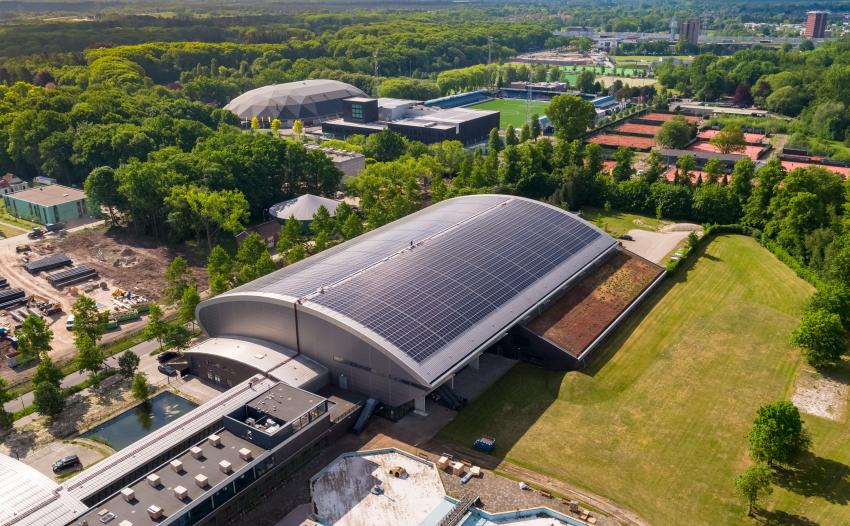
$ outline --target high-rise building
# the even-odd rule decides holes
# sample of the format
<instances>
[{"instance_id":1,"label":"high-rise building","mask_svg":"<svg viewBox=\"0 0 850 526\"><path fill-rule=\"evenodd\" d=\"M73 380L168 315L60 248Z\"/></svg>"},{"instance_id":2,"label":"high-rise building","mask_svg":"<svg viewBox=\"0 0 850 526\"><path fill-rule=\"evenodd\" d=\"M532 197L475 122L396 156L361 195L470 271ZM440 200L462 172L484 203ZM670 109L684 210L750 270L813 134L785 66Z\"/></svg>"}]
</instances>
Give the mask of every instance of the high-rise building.
<instances>
[{"instance_id":1,"label":"high-rise building","mask_svg":"<svg viewBox=\"0 0 850 526\"><path fill-rule=\"evenodd\" d=\"M824 11L808 11L807 16L806 23L804 31L804 35L809 38L824 38L825 34L828 12Z\"/></svg>"},{"instance_id":2,"label":"high-rise building","mask_svg":"<svg viewBox=\"0 0 850 526\"><path fill-rule=\"evenodd\" d=\"M700 31L700 20L697 18L691 18L680 23L679 30L679 40L683 39L694 45L698 44Z\"/></svg>"}]
</instances>

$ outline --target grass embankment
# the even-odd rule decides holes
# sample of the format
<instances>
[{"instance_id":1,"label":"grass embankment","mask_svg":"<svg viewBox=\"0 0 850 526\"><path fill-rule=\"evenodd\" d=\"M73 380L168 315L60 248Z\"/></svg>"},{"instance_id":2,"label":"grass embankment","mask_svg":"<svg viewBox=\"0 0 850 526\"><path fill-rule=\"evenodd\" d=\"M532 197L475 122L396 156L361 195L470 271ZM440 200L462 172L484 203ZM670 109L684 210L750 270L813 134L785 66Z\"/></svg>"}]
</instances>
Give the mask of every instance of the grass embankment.
<instances>
[{"instance_id":1,"label":"grass embankment","mask_svg":"<svg viewBox=\"0 0 850 526\"><path fill-rule=\"evenodd\" d=\"M0 222L4 223L11 226L19 228L24 231L28 231L35 227L39 227L40 225L36 223L15 217L8 213L1 199L0 201Z\"/></svg>"},{"instance_id":2,"label":"grass embankment","mask_svg":"<svg viewBox=\"0 0 850 526\"><path fill-rule=\"evenodd\" d=\"M443 430L442 437L469 446L480 433L494 433L498 440L495 454L509 461L608 497L658 525L697 524L748 524L743 504L734 494L732 480L749 462L745 439L756 409L766 402L789 397L801 358L787 342L812 288L752 239L744 236L720 236L700 250L693 266L673 276L606 342L585 372L556 373L520 363ZM814 455L804 463L805 470L795 477L785 477L765 507L772 510L762 524L850 524L850 467L850 426L805 416L813 441Z\"/></svg>"},{"instance_id":3,"label":"grass embankment","mask_svg":"<svg viewBox=\"0 0 850 526\"><path fill-rule=\"evenodd\" d=\"M665 225L670 224L670 222L661 220L648 216L617 211L607 211L603 209L591 207L584 207L581 211L581 216L588 221L607 232L614 237L618 237L633 229L638 229L652 231L658 231Z\"/></svg>"},{"instance_id":4,"label":"grass embankment","mask_svg":"<svg viewBox=\"0 0 850 526\"><path fill-rule=\"evenodd\" d=\"M500 111L500 128L506 128L510 125L515 127L518 134L520 129L527 121L527 117L530 118L532 114L536 113L541 116L545 115L546 102L536 101L529 102L523 99L495 99L471 106L468 108L473 109Z\"/></svg>"}]
</instances>

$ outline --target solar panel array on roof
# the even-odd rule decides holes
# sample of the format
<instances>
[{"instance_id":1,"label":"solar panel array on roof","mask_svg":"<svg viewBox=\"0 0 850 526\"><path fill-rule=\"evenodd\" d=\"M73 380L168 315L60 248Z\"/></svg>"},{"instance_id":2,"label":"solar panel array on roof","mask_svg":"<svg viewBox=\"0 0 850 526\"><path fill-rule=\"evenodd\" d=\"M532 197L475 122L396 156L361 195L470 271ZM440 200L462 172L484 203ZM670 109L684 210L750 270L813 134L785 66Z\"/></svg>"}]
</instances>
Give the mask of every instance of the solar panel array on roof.
<instances>
[{"instance_id":1,"label":"solar panel array on roof","mask_svg":"<svg viewBox=\"0 0 850 526\"><path fill-rule=\"evenodd\" d=\"M483 215L475 220L458 226L459 231L450 236L439 236L420 246L410 249L351 279L331 288L327 292L311 297L310 301L332 309L362 324L395 345L416 362L420 363L602 235L600 232L579 221L565 221L563 212L526 201L512 200L503 203L504 210Z\"/></svg>"}]
</instances>

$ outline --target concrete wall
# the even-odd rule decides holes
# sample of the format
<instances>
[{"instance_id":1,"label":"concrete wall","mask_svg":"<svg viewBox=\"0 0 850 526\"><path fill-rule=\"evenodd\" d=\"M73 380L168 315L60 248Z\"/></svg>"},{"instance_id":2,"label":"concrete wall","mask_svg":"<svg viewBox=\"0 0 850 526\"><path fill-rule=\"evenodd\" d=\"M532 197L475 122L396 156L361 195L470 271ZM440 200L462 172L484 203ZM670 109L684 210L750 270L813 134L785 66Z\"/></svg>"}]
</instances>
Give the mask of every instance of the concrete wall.
<instances>
[{"instance_id":1,"label":"concrete wall","mask_svg":"<svg viewBox=\"0 0 850 526\"><path fill-rule=\"evenodd\" d=\"M185 356L188 361L190 373L198 377L229 388L246 380L259 371L240 362L219 357L201 354L191 353L186 353Z\"/></svg>"},{"instance_id":2,"label":"concrete wall","mask_svg":"<svg viewBox=\"0 0 850 526\"><path fill-rule=\"evenodd\" d=\"M89 209L86 199L72 201L53 206L42 206L18 199L12 194L3 196L5 206L11 215L43 224L48 224L60 222L73 222L89 215Z\"/></svg>"},{"instance_id":3,"label":"concrete wall","mask_svg":"<svg viewBox=\"0 0 850 526\"><path fill-rule=\"evenodd\" d=\"M378 399L386 405L397 406L427 394L429 390L417 388L409 383L418 384L412 375L386 354L345 328L301 308L297 312L299 330L296 336L295 309L290 305L274 299L248 295L244 296L222 296L202 303L197 312L200 324L210 336L236 336L257 338L279 344L301 352L329 369L332 384ZM250 375L245 368L233 362L221 360L219 364L210 359L208 364L193 356L191 360L193 373L203 378L211 371L225 381L229 377L235 386L239 377Z\"/></svg>"}]
</instances>

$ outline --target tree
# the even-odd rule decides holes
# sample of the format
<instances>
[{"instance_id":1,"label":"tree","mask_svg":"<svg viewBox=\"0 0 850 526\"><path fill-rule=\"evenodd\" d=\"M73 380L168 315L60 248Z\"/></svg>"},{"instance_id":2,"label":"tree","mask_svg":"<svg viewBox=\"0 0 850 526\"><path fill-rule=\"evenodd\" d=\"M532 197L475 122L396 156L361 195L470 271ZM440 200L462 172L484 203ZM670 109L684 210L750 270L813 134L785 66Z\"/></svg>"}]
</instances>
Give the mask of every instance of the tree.
<instances>
[{"instance_id":1,"label":"tree","mask_svg":"<svg viewBox=\"0 0 850 526\"><path fill-rule=\"evenodd\" d=\"M659 145L666 148L675 149L683 149L693 138L695 134L695 128L683 117L677 116L664 123L656 136L656 140Z\"/></svg>"},{"instance_id":2,"label":"tree","mask_svg":"<svg viewBox=\"0 0 850 526\"><path fill-rule=\"evenodd\" d=\"M824 310L839 315L845 329L850 329L850 287L841 283L829 281L820 285L814 294L810 299L806 307L807 311Z\"/></svg>"},{"instance_id":3,"label":"tree","mask_svg":"<svg viewBox=\"0 0 850 526\"><path fill-rule=\"evenodd\" d=\"M545 112L554 126L556 135L559 139L571 141L582 136L592 124L597 116L593 104L575 95L564 94L555 96L547 106Z\"/></svg>"},{"instance_id":4,"label":"tree","mask_svg":"<svg viewBox=\"0 0 850 526\"><path fill-rule=\"evenodd\" d=\"M660 180L667 169L667 164L658 152L654 148L646 158L644 171L640 173L640 179L646 183L651 184Z\"/></svg>"},{"instance_id":5,"label":"tree","mask_svg":"<svg viewBox=\"0 0 850 526\"><path fill-rule=\"evenodd\" d=\"M207 268L210 291L214 296L230 289L233 281L233 263L229 254L220 246L216 245L211 251L207 260Z\"/></svg>"},{"instance_id":6,"label":"tree","mask_svg":"<svg viewBox=\"0 0 850 526\"><path fill-rule=\"evenodd\" d=\"M745 84L739 84L736 88L733 98L733 102L740 107L748 107L753 105L754 100L749 86Z\"/></svg>"},{"instance_id":7,"label":"tree","mask_svg":"<svg viewBox=\"0 0 850 526\"><path fill-rule=\"evenodd\" d=\"M284 221L276 246L277 253L282 255L287 253L291 248L297 244L301 244L304 242L302 233L303 231L303 226L301 222L293 216L291 216Z\"/></svg>"},{"instance_id":8,"label":"tree","mask_svg":"<svg viewBox=\"0 0 850 526\"><path fill-rule=\"evenodd\" d=\"M743 133L739 127L734 125L727 125L710 140L710 143L717 148L722 154L728 154L733 152L745 150L746 144L745 138Z\"/></svg>"},{"instance_id":9,"label":"tree","mask_svg":"<svg viewBox=\"0 0 850 526\"><path fill-rule=\"evenodd\" d=\"M529 124L525 123L521 129L519 140L520 143L524 143L530 140L532 136L531 135L531 130Z\"/></svg>"},{"instance_id":10,"label":"tree","mask_svg":"<svg viewBox=\"0 0 850 526\"><path fill-rule=\"evenodd\" d=\"M535 113L531 115L531 122L530 126L531 138L536 139L542 135L542 129L540 123L540 119L539 114Z\"/></svg>"},{"instance_id":11,"label":"tree","mask_svg":"<svg viewBox=\"0 0 850 526\"><path fill-rule=\"evenodd\" d=\"M65 404L64 398L60 388L53 384L48 382L43 382L34 386L33 393L33 405L37 413L52 419L63 411Z\"/></svg>"},{"instance_id":12,"label":"tree","mask_svg":"<svg viewBox=\"0 0 850 526\"><path fill-rule=\"evenodd\" d=\"M505 143L506 147L509 146L516 146L519 141L516 135L515 129L512 125L508 125L507 130L506 128Z\"/></svg>"},{"instance_id":13,"label":"tree","mask_svg":"<svg viewBox=\"0 0 850 526\"><path fill-rule=\"evenodd\" d=\"M223 190L213 191L206 188L192 185L181 185L172 188L171 193L166 200L166 204L169 208L168 222L178 228L189 227L198 234L204 233L206 237L207 247L211 249L221 231L229 232L235 234L242 230L249 217L249 205L243 193L239 190Z\"/></svg>"},{"instance_id":14,"label":"tree","mask_svg":"<svg viewBox=\"0 0 850 526\"><path fill-rule=\"evenodd\" d=\"M177 255L170 263L165 273L166 287L163 292L164 299L170 304L177 302L183 295L186 289L194 283L194 279L190 270L187 262L184 257Z\"/></svg>"},{"instance_id":15,"label":"tree","mask_svg":"<svg viewBox=\"0 0 850 526\"><path fill-rule=\"evenodd\" d=\"M748 506L747 515L752 516L756 504L761 497L769 495L772 491L773 473L769 466L763 463L759 463L752 466L737 476L734 482L736 493L746 501Z\"/></svg>"},{"instance_id":16,"label":"tree","mask_svg":"<svg viewBox=\"0 0 850 526\"><path fill-rule=\"evenodd\" d=\"M151 304L149 310L148 319L148 323L145 329L144 334L147 339L156 339L158 342L159 350L162 350L163 339L168 329L168 323L164 321L164 313L161 307L156 304Z\"/></svg>"},{"instance_id":17,"label":"tree","mask_svg":"<svg viewBox=\"0 0 850 526\"><path fill-rule=\"evenodd\" d=\"M135 354L132 350L127 350L118 357L118 364L120 372L124 377L128 378L132 376L138 367L140 360L139 356Z\"/></svg>"},{"instance_id":18,"label":"tree","mask_svg":"<svg viewBox=\"0 0 850 526\"><path fill-rule=\"evenodd\" d=\"M634 159L634 152L631 148L625 147L620 147L613 156L616 164L612 172L613 179L618 182L622 181L626 181L630 179L634 171L632 166Z\"/></svg>"},{"instance_id":19,"label":"tree","mask_svg":"<svg viewBox=\"0 0 850 526\"><path fill-rule=\"evenodd\" d=\"M792 334L791 339L792 344L802 349L809 364L815 367L823 367L837 362L847 350L847 334L839 314L833 313L823 309L816 309L805 312L798 326Z\"/></svg>"},{"instance_id":20,"label":"tree","mask_svg":"<svg viewBox=\"0 0 850 526\"><path fill-rule=\"evenodd\" d=\"M114 168L107 166L104 166L93 169L85 179L83 188L87 197L98 207L106 207L112 224L116 225L116 210L126 207L126 201L123 196L119 191Z\"/></svg>"},{"instance_id":21,"label":"tree","mask_svg":"<svg viewBox=\"0 0 850 526\"><path fill-rule=\"evenodd\" d=\"M303 134L304 129L303 124L300 120L295 120L293 123L293 133L299 136Z\"/></svg>"},{"instance_id":22,"label":"tree","mask_svg":"<svg viewBox=\"0 0 850 526\"><path fill-rule=\"evenodd\" d=\"M799 411L790 401L782 400L761 406L758 410L748 437L750 454L756 461L764 461L771 465L775 463L788 463L802 451L808 448L810 441L808 434L804 428Z\"/></svg>"},{"instance_id":23,"label":"tree","mask_svg":"<svg viewBox=\"0 0 850 526\"><path fill-rule=\"evenodd\" d=\"M78 351L76 358L76 363L79 369L90 372L92 378L95 379L103 367L104 355L94 339L87 335L79 335L76 339L76 344Z\"/></svg>"},{"instance_id":24,"label":"tree","mask_svg":"<svg viewBox=\"0 0 850 526\"><path fill-rule=\"evenodd\" d=\"M270 126L273 131L275 132L279 131L280 125L281 125L281 121L279 119L275 118L276 119L273 119Z\"/></svg>"},{"instance_id":25,"label":"tree","mask_svg":"<svg viewBox=\"0 0 850 526\"><path fill-rule=\"evenodd\" d=\"M396 160L405 153L407 146L405 138L399 134L390 130L384 130L377 133L371 134L366 140L364 151L367 157L371 157L380 162L386 162Z\"/></svg>"},{"instance_id":26,"label":"tree","mask_svg":"<svg viewBox=\"0 0 850 526\"><path fill-rule=\"evenodd\" d=\"M362 233L362 222L356 214L352 213L344 221L341 226L341 233L344 239L348 240L358 236Z\"/></svg>"},{"instance_id":27,"label":"tree","mask_svg":"<svg viewBox=\"0 0 850 526\"><path fill-rule=\"evenodd\" d=\"M18 349L21 353L23 358L27 360L36 357L40 357L47 354L51 348L51 340L53 336L53 332L47 325L44 319L34 314L29 314L23 321L20 328L16 333L18 340Z\"/></svg>"},{"instance_id":28,"label":"tree","mask_svg":"<svg viewBox=\"0 0 850 526\"><path fill-rule=\"evenodd\" d=\"M5 404L14 399L13 395L8 391L6 380L0 377L0 429L8 429L12 427L14 421L13 419L13 415L5 410Z\"/></svg>"},{"instance_id":29,"label":"tree","mask_svg":"<svg viewBox=\"0 0 850 526\"><path fill-rule=\"evenodd\" d=\"M44 382L49 382L59 387L64 376L60 368L55 365L50 357L44 354L41 359L32 379L33 386L34 385Z\"/></svg>"},{"instance_id":30,"label":"tree","mask_svg":"<svg viewBox=\"0 0 850 526\"><path fill-rule=\"evenodd\" d=\"M748 156L744 156L736 162L732 173L731 184L732 192L738 201L740 207L743 207L749 198L752 192L752 182L755 172L755 163Z\"/></svg>"},{"instance_id":31,"label":"tree","mask_svg":"<svg viewBox=\"0 0 850 526\"><path fill-rule=\"evenodd\" d=\"M501 138L499 134L499 128L493 128L490 132L488 140L488 152L493 151L497 152L501 151L503 147L503 143Z\"/></svg>"},{"instance_id":32,"label":"tree","mask_svg":"<svg viewBox=\"0 0 850 526\"><path fill-rule=\"evenodd\" d=\"M718 183L718 180L725 170L725 167L721 161L715 158L712 158L707 161L703 169L706 176L705 182L712 184Z\"/></svg>"},{"instance_id":33,"label":"tree","mask_svg":"<svg viewBox=\"0 0 850 526\"><path fill-rule=\"evenodd\" d=\"M316 211L313 216L309 226L311 232L315 235L323 232L329 235L335 230L334 220L327 209L322 204Z\"/></svg>"},{"instance_id":34,"label":"tree","mask_svg":"<svg viewBox=\"0 0 850 526\"><path fill-rule=\"evenodd\" d=\"M416 79L396 78L389 78L382 81L378 88L378 95L382 97L412 100L428 100L436 98L440 96L440 91L438 85L432 81Z\"/></svg>"},{"instance_id":35,"label":"tree","mask_svg":"<svg viewBox=\"0 0 850 526\"><path fill-rule=\"evenodd\" d=\"M299 243L291 247L286 253L286 264L292 264L298 262L306 257L306 252L303 243Z\"/></svg>"},{"instance_id":36,"label":"tree","mask_svg":"<svg viewBox=\"0 0 850 526\"><path fill-rule=\"evenodd\" d=\"M81 295L73 302L71 311L74 316L73 330L75 335L75 342L80 337L87 337L96 342L102 336L105 331L105 323L107 319L108 313L101 313L97 307L97 303L90 297L85 295Z\"/></svg>"},{"instance_id":37,"label":"tree","mask_svg":"<svg viewBox=\"0 0 850 526\"><path fill-rule=\"evenodd\" d=\"M260 124L259 119L255 116L251 118L250 125L250 126L252 130L256 130L260 128Z\"/></svg>"},{"instance_id":38,"label":"tree","mask_svg":"<svg viewBox=\"0 0 850 526\"><path fill-rule=\"evenodd\" d=\"M132 394L135 399L141 402L146 400L150 393L150 389L146 377L141 373L136 373L133 378L131 389Z\"/></svg>"},{"instance_id":39,"label":"tree","mask_svg":"<svg viewBox=\"0 0 850 526\"><path fill-rule=\"evenodd\" d=\"M697 219L703 223L710 224L732 224L737 216L738 209L738 205L728 186L723 186L715 184L709 184L698 188L694 191L692 204L693 212Z\"/></svg>"},{"instance_id":40,"label":"tree","mask_svg":"<svg viewBox=\"0 0 850 526\"><path fill-rule=\"evenodd\" d=\"M258 233L252 232L243 240L237 251L235 259L237 268L237 281L241 284L247 283L264 275L274 270L275 266L266 246L265 242Z\"/></svg>"},{"instance_id":41,"label":"tree","mask_svg":"<svg viewBox=\"0 0 850 526\"><path fill-rule=\"evenodd\" d=\"M179 323L167 325L165 333L164 341L168 347L175 349L180 352L188 348L190 342L193 336L192 332L184 325Z\"/></svg>"},{"instance_id":42,"label":"tree","mask_svg":"<svg viewBox=\"0 0 850 526\"><path fill-rule=\"evenodd\" d=\"M691 172L696 168L696 161L694 156L690 155L684 155L677 160L678 176L676 182L687 185L691 183Z\"/></svg>"},{"instance_id":43,"label":"tree","mask_svg":"<svg viewBox=\"0 0 850 526\"><path fill-rule=\"evenodd\" d=\"M200 302L201 300L197 285L191 283L185 290L178 304L177 321L184 324L191 322L194 324L196 307Z\"/></svg>"}]
</instances>

